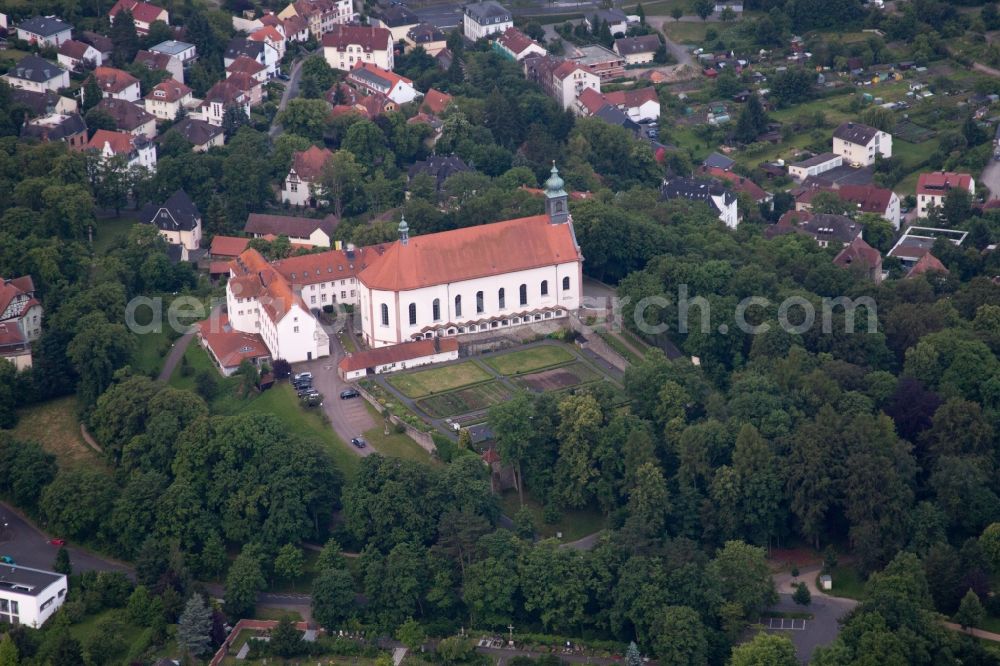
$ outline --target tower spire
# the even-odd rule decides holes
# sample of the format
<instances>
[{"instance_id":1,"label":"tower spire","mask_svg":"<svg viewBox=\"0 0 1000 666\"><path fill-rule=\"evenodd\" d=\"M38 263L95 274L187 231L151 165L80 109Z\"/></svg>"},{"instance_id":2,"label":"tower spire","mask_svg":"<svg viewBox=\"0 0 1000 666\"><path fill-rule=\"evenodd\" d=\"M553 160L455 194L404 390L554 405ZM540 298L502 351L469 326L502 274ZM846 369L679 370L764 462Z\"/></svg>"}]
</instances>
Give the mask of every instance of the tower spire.
<instances>
[{"instance_id":1,"label":"tower spire","mask_svg":"<svg viewBox=\"0 0 1000 666\"><path fill-rule=\"evenodd\" d=\"M405 220L405 215L401 214L401 218L400 222L398 226L398 231L400 240L403 245L407 245L409 236L409 228L407 223Z\"/></svg>"},{"instance_id":2,"label":"tower spire","mask_svg":"<svg viewBox=\"0 0 1000 666\"><path fill-rule=\"evenodd\" d=\"M569 218L568 201L568 195L564 188L565 182L560 176L554 160L553 162L550 176L545 183L545 204L546 210L551 224L559 224L565 222Z\"/></svg>"}]
</instances>

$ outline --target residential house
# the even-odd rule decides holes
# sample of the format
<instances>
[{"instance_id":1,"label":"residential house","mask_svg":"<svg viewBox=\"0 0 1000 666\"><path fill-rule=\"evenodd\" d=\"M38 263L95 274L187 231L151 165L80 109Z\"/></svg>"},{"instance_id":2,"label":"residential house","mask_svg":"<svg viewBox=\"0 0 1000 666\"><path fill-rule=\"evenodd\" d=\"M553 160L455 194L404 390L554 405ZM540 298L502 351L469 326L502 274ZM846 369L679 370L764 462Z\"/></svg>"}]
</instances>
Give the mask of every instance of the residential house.
<instances>
[{"instance_id":1,"label":"residential house","mask_svg":"<svg viewBox=\"0 0 1000 666\"><path fill-rule=\"evenodd\" d=\"M424 96L421 105L421 109L433 115L440 116L446 110L453 100L452 96L430 87Z\"/></svg>"},{"instance_id":2,"label":"residential house","mask_svg":"<svg viewBox=\"0 0 1000 666\"><path fill-rule=\"evenodd\" d=\"M247 249L250 238L216 235L212 239L209 251L209 256L214 259L234 259Z\"/></svg>"},{"instance_id":3,"label":"residential house","mask_svg":"<svg viewBox=\"0 0 1000 666\"><path fill-rule=\"evenodd\" d=\"M70 85L69 74L65 69L33 54L29 54L20 59L9 72L1 77L8 82L12 87L34 92L41 93L48 91L57 91Z\"/></svg>"},{"instance_id":4,"label":"residential house","mask_svg":"<svg viewBox=\"0 0 1000 666\"><path fill-rule=\"evenodd\" d=\"M583 21L587 28L592 33L599 29L600 25L594 26L595 17L599 23L607 22L612 36L624 36L628 28L628 18L625 12L618 8L612 8L610 9L601 9L592 14L585 14Z\"/></svg>"},{"instance_id":5,"label":"residential house","mask_svg":"<svg viewBox=\"0 0 1000 666\"><path fill-rule=\"evenodd\" d=\"M409 31L420 23L419 17L404 5L400 4L393 4L378 11L376 15L369 17L372 25L389 30L392 36L392 42L397 43L403 41Z\"/></svg>"},{"instance_id":6,"label":"residential house","mask_svg":"<svg viewBox=\"0 0 1000 666\"><path fill-rule=\"evenodd\" d=\"M588 71L574 62L551 56L534 56L523 59L523 64L527 78L538 83L548 95L555 99L563 109L571 109L579 113L580 109L577 103L577 98L585 89L590 88L600 92L601 82L599 76Z\"/></svg>"},{"instance_id":7,"label":"residential house","mask_svg":"<svg viewBox=\"0 0 1000 666\"><path fill-rule=\"evenodd\" d=\"M224 313L217 317L212 317L197 324L197 339L224 376L229 377L238 371L244 360L259 368L272 359L271 353L260 334L256 333L236 331L233 327L228 314ZM231 275L231 267L227 262L224 269L225 275Z\"/></svg>"},{"instance_id":8,"label":"residential house","mask_svg":"<svg viewBox=\"0 0 1000 666\"><path fill-rule=\"evenodd\" d=\"M165 54L180 61L184 67L188 67L196 61L197 57L197 50L194 44L176 40L167 40L156 45L152 46L149 50L153 52Z\"/></svg>"},{"instance_id":9,"label":"residential house","mask_svg":"<svg viewBox=\"0 0 1000 666\"><path fill-rule=\"evenodd\" d=\"M278 18L286 20L293 16L299 16L307 22L310 33L315 39L319 39L324 35L333 30L336 25L345 24L353 21L356 15L353 6L352 0L297 0L278 14Z\"/></svg>"},{"instance_id":10,"label":"residential house","mask_svg":"<svg viewBox=\"0 0 1000 666\"><path fill-rule=\"evenodd\" d=\"M277 27L270 26L266 26L248 35L248 39L251 41L264 43L274 50L277 55L278 62L284 57L286 50L286 39Z\"/></svg>"},{"instance_id":11,"label":"residential house","mask_svg":"<svg viewBox=\"0 0 1000 666\"><path fill-rule=\"evenodd\" d=\"M788 164L788 172L791 177L798 182L802 182L809 178L834 169L843 165L844 158L840 155L831 152L819 154L793 164Z\"/></svg>"},{"instance_id":12,"label":"residential house","mask_svg":"<svg viewBox=\"0 0 1000 666\"><path fill-rule=\"evenodd\" d=\"M0 278L0 357L10 362L20 371L32 366L31 344L40 337L43 311L40 300L36 299L33 281L30 275L12 279ZM4 612L0 606L0 615Z\"/></svg>"},{"instance_id":13,"label":"residential house","mask_svg":"<svg viewBox=\"0 0 1000 666\"><path fill-rule=\"evenodd\" d=\"M843 215L827 214L819 213L815 214L809 211L788 211L780 218L778 223L765 230L765 236L769 238L790 233L797 233L812 237L820 247L843 247L848 245L856 238L861 236L863 228L861 223Z\"/></svg>"},{"instance_id":14,"label":"residential house","mask_svg":"<svg viewBox=\"0 0 1000 666\"><path fill-rule=\"evenodd\" d=\"M72 39L72 25L54 16L36 16L21 21L16 27L17 38L39 46L57 48L67 41Z\"/></svg>"},{"instance_id":15,"label":"residential house","mask_svg":"<svg viewBox=\"0 0 1000 666\"><path fill-rule=\"evenodd\" d=\"M3 575L0 579L0 623L10 626L22 625L36 629L40 628L65 602L68 588L67 576L63 574L11 564L3 564Z\"/></svg>"},{"instance_id":16,"label":"residential house","mask_svg":"<svg viewBox=\"0 0 1000 666\"><path fill-rule=\"evenodd\" d=\"M158 6L138 0L117 0L109 12L112 23L119 13L126 10L131 13L138 35L147 35L152 24L158 20L169 25L169 14L167 10Z\"/></svg>"},{"instance_id":17,"label":"residential house","mask_svg":"<svg viewBox=\"0 0 1000 666\"><path fill-rule=\"evenodd\" d=\"M975 194L975 182L973 177L966 173L942 172L920 173L916 189L917 205L917 218L927 218L933 206L941 207L949 191L955 188L960 188L968 192L971 196Z\"/></svg>"},{"instance_id":18,"label":"residential house","mask_svg":"<svg viewBox=\"0 0 1000 666\"><path fill-rule=\"evenodd\" d=\"M608 124L621 127L638 136L641 128L637 123L631 120L625 112L610 104L606 104L592 116L602 120Z\"/></svg>"},{"instance_id":19,"label":"residential house","mask_svg":"<svg viewBox=\"0 0 1000 666\"><path fill-rule=\"evenodd\" d=\"M255 107L264 100L263 84L267 79L267 71L263 64L242 55L232 62L226 69L226 80L236 86L246 94L251 108Z\"/></svg>"},{"instance_id":20,"label":"residential house","mask_svg":"<svg viewBox=\"0 0 1000 666\"><path fill-rule=\"evenodd\" d=\"M717 181L682 177L664 179L661 188L661 199L665 200L680 199L705 203L717 213L718 217L727 227L734 229L738 226L739 220L737 197L733 192L724 188Z\"/></svg>"},{"instance_id":21,"label":"residential house","mask_svg":"<svg viewBox=\"0 0 1000 666\"><path fill-rule=\"evenodd\" d=\"M65 41L59 46L57 58L59 64L72 71L81 71L87 68L99 67L103 62L102 54L95 47L80 41L70 39Z\"/></svg>"},{"instance_id":22,"label":"residential house","mask_svg":"<svg viewBox=\"0 0 1000 666\"><path fill-rule=\"evenodd\" d=\"M134 136L125 132L112 131L101 129L96 131L87 144L86 149L98 151L102 160L117 156L125 156L128 168L141 167L155 172L156 164L156 154L155 145L143 136Z\"/></svg>"},{"instance_id":23,"label":"residential house","mask_svg":"<svg viewBox=\"0 0 1000 666\"><path fill-rule=\"evenodd\" d=\"M192 112L198 119L206 121L213 125L222 125L227 109L234 107L240 109L247 118L250 114L250 100L246 93L235 84L227 79L216 83L207 92L196 112Z\"/></svg>"},{"instance_id":24,"label":"residential house","mask_svg":"<svg viewBox=\"0 0 1000 666\"><path fill-rule=\"evenodd\" d=\"M950 272L938 258L931 253L927 252L917 260L907 273L905 278L909 279L929 273L934 273L942 275L946 275Z\"/></svg>"},{"instance_id":25,"label":"residential house","mask_svg":"<svg viewBox=\"0 0 1000 666\"><path fill-rule=\"evenodd\" d=\"M626 60L621 55L598 44L568 47L568 58L584 68L600 77L602 82L624 77Z\"/></svg>"},{"instance_id":26,"label":"residential house","mask_svg":"<svg viewBox=\"0 0 1000 666\"><path fill-rule=\"evenodd\" d=\"M211 124L203 120L188 117L181 120L171 127L171 131L176 131L191 145L193 152L206 152L213 147L223 146L225 139L223 130L220 126Z\"/></svg>"},{"instance_id":27,"label":"residential house","mask_svg":"<svg viewBox=\"0 0 1000 666\"><path fill-rule=\"evenodd\" d=\"M860 272L863 276L877 284L882 281L882 267L883 261L880 253L863 240L862 236L858 235L843 248L834 259L833 263L842 268Z\"/></svg>"},{"instance_id":28,"label":"residential house","mask_svg":"<svg viewBox=\"0 0 1000 666\"><path fill-rule=\"evenodd\" d=\"M295 152L292 159L292 165L282 187L281 196L282 202L298 206L304 206L308 205L313 207L317 206L317 192L324 168L328 160L333 157L329 149L312 146L305 151Z\"/></svg>"},{"instance_id":29,"label":"residential house","mask_svg":"<svg viewBox=\"0 0 1000 666\"><path fill-rule=\"evenodd\" d=\"M185 70L181 61L167 54L163 53L144 50L139 50L134 59L134 64L141 65L151 71L161 71L166 73L173 79L183 83L185 75Z\"/></svg>"},{"instance_id":30,"label":"residential house","mask_svg":"<svg viewBox=\"0 0 1000 666\"><path fill-rule=\"evenodd\" d=\"M268 77L276 76L279 63L278 53L274 48L264 41L255 41L237 36L228 43L224 56L224 67L228 68L236 60L241 57L245 57L255 61L266 67Z\"/></svg>"},{"instance_id":31,"label":"residential house","mask_svg":"<svg viewBox=\"0 0 1000 666\"><path fill-rule=\"evenodd\" d=\"M795 197L796 205L795 210L810 210L813 198L821 192L829 192L834 194L843 201L855 207L858 213L870 213L878 215L890 222L895 229L899 229L901 216L900 211L900 198L891 190L870 185L859 185L846 184L833 187L816 186L801 188L792 192Z\"/></svg>"},{"instance_id":32,"label":"residential house","mask_svg":"<svg viewBox=\"0 0 1000 666\"><path fill-rule=\"evenodd\" d=\"M160 205L148 204L140 211L139 222L156 226L161 236L170 244L181 247L181 259L187 261L199 254L202 237L202 216L196 205L183 189L179 189Z\"/></svg>"},{"instance_id":33,"label":"residential house","mask_svg":"<svg viewBox=\"0 0 1000 666\"><path fill-rule=\"evenodd\" d=\"M311 35L308 21L297 15L293 15L285 18L281 22L287 42L294 42L301 43L309 40Z\"/></svg>"},{"instance_id":34,"label":"residential house","mask_svg":"<svg viewBox=\"0 0 1000 666\"><path fill-rule=\"evenodd\" d=\"M134 136L143 136L150 140L157 135L156 122L156 117L149 113L140 105L113 98L104 98L94 107L103 111L113 118L118 130L127 132Z\"/></svg>"},{"instance_id":35,"label":"residential house","mask_svg":"<svg viewBox=\"0 0 1000 666\"><path fill-rule=\"evenodd\" d=\"M717 169L723 171L731 171L736 164L736 162L730 158L717 152L713 152L702 163L703 167L710 169Z\"/></svg>"},{"instance_id":36,"label":"residential house","mask_svg":"<svg viewBox=\"0 0 1000 666\"><path fill-rule=\"evenodd\" d=\"M79 33L79 40L89 44L99 51L101 55L102 64L110 61L114 47L112 40L107 36L91 31L85 30Z\"/></svg>"},{"instance_id":37,"label":"residential house","mask_svg":"<svg viewBox=\"0 0 1000 666\"><path fill-rule=\"evenodd\" d=\"M351 381L375 374L381 374L459 359L459 343L457 339L436 337L430 340L422 339L348 354L338 362L338 373L343 380Z\"/></svg>"},{"instance_id":38,"label":"residential house","mask_svg":"<svg viewBox=\"0 0 1000 666\"><path fill-rule=\"evenodd\" d=\"M434 57L436 64L441 70L448 71L452 66L454 59L454 55L451 50L447 48L442 48Z\"/></svg>"},{"instance_id":39,"label":"residential house","mask_svg":"<svg viewBox=\"0 0 1000 666\"><path fill-rule=\"evenodd\" d=\"M715 178L729 182L733 191L739 194L744 194L752 203L759 205L769 205L773 200L773 195L762 188L752 180L731 171L716 167L706 167L702 166L702 173Z\"/></svg>"},{"instance_id":40,"label":"residential house","mask_svg":"<svg viewBox=\"0 0 1000 666\"><path fill-rule=\"evenodd\" d=\"M21 139L34 138L43 142L62 141L68 144L73 150L82 150L86 145L88 140L86 123L80 114L74 112L69 114L53 113L28 120L21 130Z\"/></svg>"},{"instance_id":41,"label":"residential house","mask_svg":"<svg viewBox=\"0 0 1000 666\"><path fill-rule=\"evenodd\" d=\"M409 228L404 219L399 223L399 240L381 247L384 251L361 254L362 268L358 274L359 300L354 312L360 313L362 336L372 348L398 344L406 341L493 331L564 317L580 308L582 257L573 232L563 181L555 168L546 184L545 214L409 238Z\"/></svg>"},{"instance_id":42,"label":"residential house","mask_svg":"<svg viewBox=\"0 0 1000 666\"><path fill-rule=\"evenodd\" d=\"M435 190L440 194L447 179L453 175L460 173L471 173L475 170L469 166L459 157L455 155L431 155L425 160L417 161L408 168L408 186L417 176L424 175L430 177L435 186Z\"/></svg>"},{"instance_id":43,"label":"residential house","mask_svg":"<svg viewBox=\"0 0 1000 666\"><path fill-rule=\"evenodd\" d=\"M392 70L394 66L394 53L392 35L388 29L375 27L348 25L336 25L333 30L323 36L322 41L324 56L327 62L332 68L347 71L352 70L358 62L375 65L385 70Z\"/></svg>"},{"instance_id":44,"label":"residential house","mask_svg":"<svg viewBox=\"0 0 1000 666\"><path fill-rule=\"evenodd\" d=\"M120 69L102 66L95 69L92 75L102 93L102 98L112 98L130 102L138 102L140 98L140 81L130 74Z\"/></svg>"},{"instance_id":45,"label":"residential house","mask_svg":"<svg viewBox=\"0 0 1000 666\"><path fill-rule=\"evenodd\" d=\"M186 109L191 108L195 106L192 90L184 84L171 78L163 81L156 85L144 98L144 106L147 112L161 120L174 120Z\"/></svg>"},{"instance_id":46,"label":"residential house","mask_svg":"<svg viewBox=\"0 0 1000 666\"><path fill-rule=\"evenodd\" d=\"M853 166L871 166L875 161L876 155L880 154L885 158L892 157L892 136L888 133L860 123L847 122L842 124L833 133L833 153L842 156L844 160Z\"/></svg>"},{"instance_id":47,"label":"residential house","mask_svg":"<svg viewBox=\"0 0 1000 666\"><path fill-rule=\"evenodd\" d=\"M495 38L494 45L499 52L512 59L519 62L529 55L534 54L542 56L548 54L545 48L515 27L510 27Z\"/></svg>"},{"instance_id":48,"label":"residential house","mask_svg":"<svg viewBox=\"0 0 1000 666\"><path fill-rule=\"evenodd\" d=\"M656 33L644 36L616 39L613 47L615 52L624 57L627 65L634 65L652 62L657 51L661 46L660 38Z\"/></svg>"},{"instance_id":49,"label":"residential house","mask_svg":"<svg viewBox=\"0 0 1000 666\"><path fill-rule=\"evenodd\" d=\"M408 53L418 47L422 47L427 54L431 56L435 56L445 49L447 44L447 37L445 33L434 25L430 23L421 23L409 30L404 37L403 40L406 46L405 51Z\"/></svg>"},{"instance_id":50,"label":"residential house","mask_svg":"<svg viewBox=\"0 0 1000 666\"><path fill-rule=\"evenodd\" d=\"M334 232L339 223L339 219L333 215L328 215L321 219L291 216L259 214L251 213L248 218L243 231L252 238L274 238L282 236L287 237L292 244L307 247L331 247Z\"/></svg>"},{"instance_id":51,"label":"residential house","mask_svg":"<svg viewBox=\"0 0 1000 666\"><path fill-rule=\"evenodd\" d=\"M420 97L421 93L417 91L412 80L387 70L382 69L372 64L358 61L347 76L347 80L353 85L371 94L383 94L397 104L404 104Z\"/></svg>"},{"instance_id":52,"label":"residential house","mask_svg":"<svg viewBox=\"0 0 1000 666\"><path fill-rule=\"evenodd\" d=\"M29 111L29 115L37 117L54 113L66 115L76 113L78 109L78 104L76 100L70 97L61 96L50 90L40 91L35 91L14 87L9 92L12 103L25 107Z\"/></svg>"},{"instance_id":53,"label":"residential house","mask_svg":"<svg viewBox=\"0 0 1000 666\"><path fill-rule=\"evenodd\" d=\"M653 87L646 88L622 90L602 94L608 103L625 112L631 120L636 122L658 120L660 116L660 104L658 95Z\"/></svg>"},{"instance_id":54,"label":"residential house","mask_svg":"<svg viewBox=\"0 0 1000 666\"><path fill-rule=\"evenodd\" d=\"M486 0L474 3L463 5L463 33L467 39L473 42L492 35L502 33L513 26L513 16L511 12L498 3L491 0Z\"/></svg>"}]
</instances>

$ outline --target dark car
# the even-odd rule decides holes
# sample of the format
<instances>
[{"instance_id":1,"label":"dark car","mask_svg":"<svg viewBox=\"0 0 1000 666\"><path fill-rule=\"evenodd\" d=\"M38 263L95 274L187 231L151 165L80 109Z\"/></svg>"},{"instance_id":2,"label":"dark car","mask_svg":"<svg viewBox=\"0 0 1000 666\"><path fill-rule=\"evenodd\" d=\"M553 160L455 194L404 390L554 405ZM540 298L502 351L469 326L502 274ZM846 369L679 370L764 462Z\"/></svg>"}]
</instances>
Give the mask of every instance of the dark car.
<instances>
[{"instance_id":1,"label":"dark car","mask_svg":"<svg viewBox=\"0 0 1000 666\"><path fill-rule=\"evenodd\" d=\"M355 447L360 449L366 447L366 443L364 439L360 438L352 438L351 442Z\"/></svg>"},{"instance_id":2,"label":"dark car","mask_svg":"<svg viewBox=\"0 0 1000 666\"><path fill-rule=\"evenodd\" d=\"M348 389L340 392L340 399L348 399L355 398L360 396L360 394L357 390L353 389Z\"/></svg>"}]
</instances>

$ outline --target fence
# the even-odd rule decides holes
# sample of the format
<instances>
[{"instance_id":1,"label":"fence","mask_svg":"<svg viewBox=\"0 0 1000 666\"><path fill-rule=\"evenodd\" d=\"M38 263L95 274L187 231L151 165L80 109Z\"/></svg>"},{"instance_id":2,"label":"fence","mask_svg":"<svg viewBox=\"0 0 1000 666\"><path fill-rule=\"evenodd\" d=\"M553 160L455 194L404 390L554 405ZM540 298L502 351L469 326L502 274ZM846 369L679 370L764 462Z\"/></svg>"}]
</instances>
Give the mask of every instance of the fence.
<instances>
[{"instance_id":1,"label":"fence","mask_svg":"<svg viewBox=\"0 0 1000 666\"><path fill-rule=\"evenodd\" d=\"M240 619L226 638L209 663L209 666L219 666L229 653L229 649L232 643L243 630L253 630L262 631L274 629L280 623L275 620L262 620ZM295 624L296 629L303 632L311 628L307 622L299 622Z\"/></svg>"},{"instance_id":2,"label":"fence","mask_svg":"<svg viewBox=\"0 0 1000 666\"><path fill-rule=\"evenodd\" d=\"M408 436L422 448L432 455L436 455L436 447L430 434L421 431L394 415L388 413L388 418L391 424L395 426L400 425L404 428L404 432ZM359 384L355 384L354 387L359 393L366 400L380 412L385 408L377 399Z\"/></svg>"}]
</instances>

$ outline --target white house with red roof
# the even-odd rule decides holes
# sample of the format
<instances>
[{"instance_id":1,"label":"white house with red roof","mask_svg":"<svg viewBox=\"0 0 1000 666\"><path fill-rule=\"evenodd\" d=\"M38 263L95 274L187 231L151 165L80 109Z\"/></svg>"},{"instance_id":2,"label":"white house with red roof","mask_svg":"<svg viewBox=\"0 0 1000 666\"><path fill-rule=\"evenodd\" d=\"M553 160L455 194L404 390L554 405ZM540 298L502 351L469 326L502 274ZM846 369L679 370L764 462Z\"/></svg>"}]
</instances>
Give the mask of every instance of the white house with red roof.
<instances>
[{"instance_id":1,"label":"white house with red roof","mask_svg":"<svg viewBox=\"0 0 1000 666\"><path fill-rule=\"evenodd\" d=\"M975 195L975 184L974 179L970 174L950 172L933 172L920 174L916 188L917 206L917 218L924 218L928 217L931 207L941 207L949 191L956 188L960 188L966 191L971 195Z\"/></svg>"},{"instance_id":2,"label":"white house with red roof","mask_svg":"<svg viewBox=\"0 0 1000 666\"><path fill-rule=\"evenodd\" d=\"M81 70L86 67L96 67L101 66L103 62L101 52L89 44L75 40L66 40L59 47L57 55L57 62L70 70Z\"/></svg>"},{"instance_id":3,"label":"white house with red roof","mask_svg":"<svg viewBox=\"0 0 1000 666\"><path fill-rule=\"evenodd\" d=\"M322 41L324 57L332 68L350 72L358 62L375 65L385 70L392 70L394 66L394 52L391 32L385 28L351 25L335 25L331 31L323 35Z\"/></svg>"},{"instance_id":4,"label":"white house with red roof","mask_svg":"<svg viewBox=\"0 0 1000 666\"><path fill-rule=\"evenodd\" d=\"M141 35L147 35L153 22L161 21L169 25L169 14L166 9L140 0L117 0L109 12L109 17L113 23L119 13L126 10L131 12L137 33Z\"/></svg>"},{"instance_id":5,"label":"white house with red roof","mask_svg":"<svg viewBox=\"0 0 1000 666\"><path fill-rule=\"evenodd\" d=\"M512 26L508 28L502 33L497 36L494 41L495 46L504 54L518 62L532 54L543 55L547 55L547 50L539 43L529 37L518 29Z\"/></svg>"},{"instance_id":6,"label":"white house with red roof","mask_svg":"<svg viewBox=\"0 0 1000 666\"><path fill-rule=\"evenodd\" d=\"M555 167L546 184L546 214L412 237L404 219L399 226L400 239L379 248L358 274L359 302L354 311L360 313L362 333L370 347L380 347L414 340L495 331L566 316L580 308L582 260L568 209L568 196Z\"/></svg>"},{"instance_id":7,"label":"white house with red roof","mask_svg":"<svg viewBox=\"0 0 1000 666\"><path fill-rule=\"evenodd\" d=\"M236 84L227 79L215 84L208 90L197 109L192 112L192 116L216 126L222 126L227 109L234 107L241 109L248 118L250 114L250 100L247 94Z\"/></svg>"},{"instance_id":8,"label":"white house with red roof","mask_svg":"<svg viewBox=\"0 0 1000 666\"><path fill-rule=\"evenodd\" d=\"M352 0L295 0L278 13L278 18L287 21L293 17L300 19L307 25L309 32L313 38L319 39L339 25L351 22L356 16ZM292 31L286 29L286 36L296 41Z\"/></svg>"},{"instance_id":9,"label":"white house with red roof","mask_svg":"<svg viewBox=\"0 0 1000 666\"><path fill-rule=\"evenodd\" d=\"M600 76L574 61L551 56L534 56L523 59L522 63L527 78L537 83L566 110L571 110L579 114L583 113L578 103L578 97L588 89L600 92L601 84Z\"/></svg>"},{"instance_id":10,"label":"white house with red roof","mask_svg":"<svg viewBox=\"0 0 1000 666\"><path fill-rule=\"evenodd\" d=\"M370 94L382 94L397 104L404 104L414 100L422 95L416 88L412 80L388 70L383 69L375 65L358 61L349 73L346 79L352 84Z\"/></svg>"},{"instance_id":11,"label":"white house with red roof","mask_svg":"<svg viewBox=\"0 0 1000 666\"><path fill-rule=\"evenodd\" d=\"M307 150L294 153L291 167L282 186L281 195L282 202L298 206L315 206L317 202L316 188L319 183L325 165L333 155L328 149L312 146Z\"/></svg>"},{"instance_id":12,"label":"white house with red roof","mask_svg":"<svg viewBox=\"0 0 1000 666\"><path fill-rule=\"evenodd\" d=\"M286 50L286 39L282 31L274 26L265 26L251 33L248 38L251 41L264 43L274 49L279 60L284 57Z\"/></svg>"},{"instance_id":13,"label":"white house with red roof","mask_svg":"<svg viewBox=\"0 0 1000 666\"><path fill-rule=\"evenodd\" d=\"M632 120L636 122L644 120L657 120L660 115L660 105L658 96L655 89L651 87L634 90L627 90L603 93L593 88L586 88L578 95L576 105L577 112L583 115L595 115L606 106L612 106L622 111Z\"/></svg>"},{"instance_id":14,"label":"white house with red roof","mask_svg":"<svg viewBox=\"0 0 1000 666\"><path fill-rule=\"evenodd\" d=\"M182 110L193 107L195 103L192 90L188 86L173 79L166 79L155 86L144 98L144 104L146 111L161 120L174 120L179 116Z\"/></svg>"},{"instance_id":15,"label":"white house with red roof","mask_svg":"<svg viewBox=\"0 0 1000 666\"><path fill-rule=\"evenodd\" d=\"M457 339L436 337L430 340L424 339L347 354L338 364L338 372L344 381L349 381L362 378L370 374L381 374L409 369L426 365L459 359L459 344Z\"/></svg>"},{"instance_id":16,"label":"white house with red roof","mask_svg":"<svg viewBox=\"0 0 1000 666\"><path fill-rule=\"evenodd\" d=\"M127 72L116 68L103 66L95 69L92 75L102 93L102 97L108 97L130 102L138 102L140 98L140 81Z\"/></svg>"},{"instance_id":17,"label":"white house with red roof","mask_svg":"<svg viewBox=\"0 0 1000 666\"><path fill-rule=\"evenodd\" d=\"M32 366L31 343L40 337L43 311L40 301L35 298L35 289L31 276L23 276L15 279L5 279L0 276L0 357L10 362L20 371Z\"/></svg>"},{"instance_id":18,"label":"white house with red roof","mask_svg":"<svg viewBox=\"0 0 1000 666\"><path fill-rule=\"evenodd\" d=\"M134 136L126 132L120 132L101 129L96 131L87 144L86 149L98 151L103 161L116 156L125 156L128 168L139 167L154 171L156 167L156 152L154 144L143 136Z\"/></svg>"}]
</instances>

